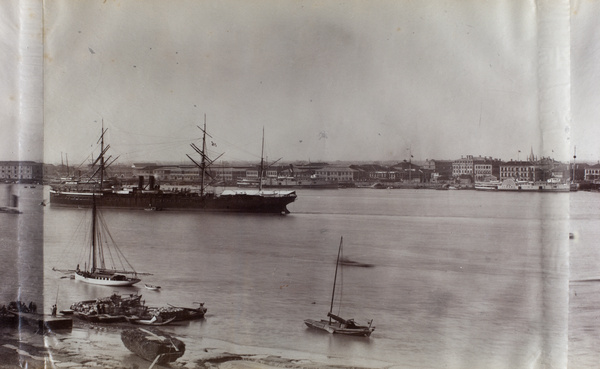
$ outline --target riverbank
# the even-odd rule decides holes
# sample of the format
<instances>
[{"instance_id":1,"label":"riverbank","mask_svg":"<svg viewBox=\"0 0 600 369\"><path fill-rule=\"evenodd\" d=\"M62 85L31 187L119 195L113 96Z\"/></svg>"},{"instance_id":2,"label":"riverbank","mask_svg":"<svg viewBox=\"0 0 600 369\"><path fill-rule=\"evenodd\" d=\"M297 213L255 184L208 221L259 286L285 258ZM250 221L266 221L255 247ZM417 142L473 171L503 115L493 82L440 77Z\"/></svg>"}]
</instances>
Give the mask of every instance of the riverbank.
<instances>
[{"instance_id":1,"label":"riverbank","mask_svg":"<svg viewBox=\"0 0 600 369\"><path fill-rule=\"evenodd\" d=\"M151 363L137 356L125 348L120 339L120 332L124 327L120 325L95 325L77 321L71 332L52 332L44 336L28 331L20 331L16 328L5 330L0 338L0 357L2 361L0 368L82 368L122 369L150 367ZM186 345L186 351L182 357L166 366L157 365L153 368L190 369L217 368L221 369L292 368L314 369L319 368L331 369L342 368L391 368L391 363L357 362L355 358L351 361L346 359L278 349L243 346L217 340L205 338L198 340L178 336Z\"/></svg>"}]
</instances>

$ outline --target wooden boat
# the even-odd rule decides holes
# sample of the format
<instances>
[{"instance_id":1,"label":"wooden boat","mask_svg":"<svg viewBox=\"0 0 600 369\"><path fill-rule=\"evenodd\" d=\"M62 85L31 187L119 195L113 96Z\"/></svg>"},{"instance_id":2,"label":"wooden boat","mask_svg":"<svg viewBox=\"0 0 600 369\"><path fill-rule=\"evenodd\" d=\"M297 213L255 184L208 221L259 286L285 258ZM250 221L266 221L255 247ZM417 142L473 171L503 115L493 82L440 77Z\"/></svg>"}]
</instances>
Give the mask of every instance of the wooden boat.
<instances>
[{"instance_id":1,"label":"wooden boat","mask_svg":"<svg viewBox=\"0 0 600 369\"><path fill-rule=\"evenodd\" d=\"M85 238L89 239L88 253L85 260L83 270L78 263L76 270L61 270L54 268L52 270L73 274L75 280L97 285L101 285L114 287L123 286L131 286L139 282L138 274L118 247L109 231L106 223L97 207L97 203L96 196L101 196L101 193L96 194L92 192L91 234ZM98 173L102 182L107 165L105 164L104 153L108 148L104 146L104 135L106 131L103 129L100 139L101 145L101 152L98 158L94 162L94 164L99 163Z\"/></svg>"},{"instance_id":2,"label":"wooden boat","mask_svg":"<svg viewBox=\"0 0 600 369\"><path fill-rule=\"evenodd\" d=\"M181 307L170 305L167 307L153 308L149 308L148 313L153 316L159 316L166 320L174 317L176 321L183 321L200 319L204 318L207 308L204 307L204 303L199 303L199 307L197 308Z\"/></svg>"},{"instance_id":3,"label":"wooden boat","mask_svg":"<svg viewBox=\"0 0 600 369\"><path fill-rule=\"evenodd\" d=\"M99 213L94 200L93 202L92 210L91 243L89 253L90 264L88 269L86 261L83 271L81 270L78 263L75 273L75 280L91 284L115 287L118 286L131 286L139 282L142 279L137 278L137 274L118 247L111 236L103 219L99 217ZM107 261L104 255L114 255L118 255L118 258L121 263L118 267L114 265L107 267ZM114 252L106 252L102 249L109 247L109 241L112 241L112 248Z\"/></svg>"},{"instance_id":4,"label":"wooden boat","mask_svg":"<svg viewBox=\"0 0 600 369\"><path fill-rule=\"evenodd\" d=\"M81 319L93 322L104 323L122 322L126 320L131 323L137 324L154 325L163 325L175 321L195 320L203 318L207 310L203 303L198 303L200 307L196 308L179 307L171 305L163 307L150 307L145 305L141 295L131 294L124 296L114 293L112 296L77 302L72 304L69 310L76 316Z\"/></svg>"},{"instance_id":5,"label":"wooden boat","mask_svg":"<svg viewBox=\"0 0 600 369\"><path fill-rule=\"evenodd\" d=\"M127 321L133 324L145 325L156 326L160 326L169 324L175 321L176 317L172 317L168 319L164 320L160 317L154 316L150 319L149 319L128 318Z\"/></svg>"},{"instance_id":6,"label":"wooden boat","mask_svg":"<svg viewBox=\"0 0 600 369\"><path fill-rule=\"evenodd\" d=\"M332 313L333 309L337 277L338 268L340 264L343 242L343 238L342 236L339 246L334 279L332 295L330 309L327 315L329 319L326 320L322 319L318 321L310 319L304 321L306 325L310 328L326 331L333 334L341 334L345 335L369 337L375 329L372 325L372 319L368 325L359 325L352 319L345 319Z\"/></svg>"},{"instance_id":7,"label":"wooden boat","mask_svg":"<svg viewBox=\"0 0 600 369\"><path fill-rule=\"evenodd\" d=\"M146 289L156 291L160 290L160 288L162 287L153 285L147 284L144 285Z\"/></svg>"},{"instance_id":8,"label":"wooden boat","mask_svg":"<svg viewBox=\"0 0 600 369\"><path fill-rule=\"evenodd\" d=\"M121 339L126 348L146 360L151 361L155 364L165 364L174 361L183 355L185 351L185 344L180 340L171 336L166 333L156 329L149 329L138 328L134 329L129 329L121 331Z\"/></svg>"},{"instance_id":9,"label":"wooden boat","mask_svg":"<svg viewBox=\"0 0 600 369\"><path fill-rule=\"evenodd\" d=\"M87 300L74 303L71 305L69 310L78 318L92 322L107 323L120 322L125 321L127 317L136 316L148 316L148 307L143 304L141 300L142 295L132 294L126 296L122 296L116 293L108 297L99 298L92 300Z\"/></svg>"}]
</instances>

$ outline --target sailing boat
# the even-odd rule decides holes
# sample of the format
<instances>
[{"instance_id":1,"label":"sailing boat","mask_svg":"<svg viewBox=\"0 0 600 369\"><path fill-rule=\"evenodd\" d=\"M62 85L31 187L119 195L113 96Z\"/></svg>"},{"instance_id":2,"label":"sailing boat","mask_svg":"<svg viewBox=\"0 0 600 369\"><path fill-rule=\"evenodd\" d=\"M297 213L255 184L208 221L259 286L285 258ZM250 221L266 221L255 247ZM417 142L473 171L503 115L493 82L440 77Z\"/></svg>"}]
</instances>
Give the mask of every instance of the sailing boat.
<instances>
[{"instance_id":1,"label":"sailing boat","mask_svg":"<svg viewBox=\"0 0 600 369\"><path fill-rule=\"evenodd\" d=\"M343 243L343 237L341 237L336 264L336 268L333 286L332 296L330 309L327 315L329 319L324 321L324 319L317 321L311 319L307 319L303 322L310 328L312 328L326 331L333 334L341 334L355 336L360 336L369 337L375 329L372 325L372 319L369 323L368 326L355 324L354 319L345 319L332 313L333 309L338 268L340 264L340 259Z\"/></svg>"},{"instance_id":2,"label":"sailing boat","mask_svg":"<svg viewBox=\"0 0 600 369\"><path fill-rule=\"evenodd\" d=\"M117 257L126 263L130 270L126 270L123 266L121 271L114 268L106 268L104 246L103 248L104 234L108 235L107 240L114 242L102 218L98 216L98 211L96 207L95 197L94 195L92 207L92 221L90 258L91 262L88 270L87 265L81 270L78 264L75 273L75 280L81 281L92 284L108 286L131 286L141 281L137 277L137 273L115 244L114 247ZM99 228L101 228L106 232L101 232ZM111 258L113 253L109 252Z\"/></svg>"}]
</instances>

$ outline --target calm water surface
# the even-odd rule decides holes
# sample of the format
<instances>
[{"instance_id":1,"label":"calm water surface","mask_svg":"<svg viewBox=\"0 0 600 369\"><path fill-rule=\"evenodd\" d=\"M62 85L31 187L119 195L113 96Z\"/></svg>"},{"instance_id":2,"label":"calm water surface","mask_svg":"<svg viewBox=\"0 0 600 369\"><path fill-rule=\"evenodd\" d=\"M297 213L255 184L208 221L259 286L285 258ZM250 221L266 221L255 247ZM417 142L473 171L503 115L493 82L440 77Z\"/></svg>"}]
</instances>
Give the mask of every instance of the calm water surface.
<instances>
[{"instance_id":1,"label":"calm water surface","mask_svg":"<svg viewBox=\"0 0 600 369\"><path fill-rule=\"evenodd\" d=\"M600 238L600 194L583 192L571 197L571 207L570 226L575 238L570 241L570 262L571 278L569 293L569 368L597 368L600 361L600 258L600 250L598 242Z\"/></svg>"},{"instance_id":2,"label":"calm water surface","mask_svg":"<svg viewBox=\"0 0 600 369\"><path fill-rule=\"evenodd\" d=\"M568 291L568 194L520 194L459 191L346 189L342 190L298 191L298 201L288 206L292 213L287 216L128 211L106 210L102 211L116 241L138 271L152 273L137 287L119 289L120 293L141 293L147 304L189 306L198 301L205 302L209 313L204 321L164 328L201 347L203 341L212 340L243 346L272 348L349 359L368 364L382 361L408 368L498 368L566 366ZM76 236L89 209L44 208L44 288L47 307L58 300L60 310L75 301L110 295L114 289L64 280L51 268L73 268L79 261L82 239ZM329 307L339 237L344 236L344 255L354 260L376 265L372 268L344 268L341 313L362 322L372 319L377 328L370 339L346 338L313 331L305 327L302 320L325 318ZM143 282L162 285L161 293L144 290ZM113 342L101 345L121 345Z\"/></svg>"},{"instance_id":3,"label":"calm water surface","mask_svg":"<svg viewBox=\"0 0 600 369\"><path fill-rule=\"evenodd\" d=\"M122 251L138 271L154 273L136 287L117 289L121 293L141 293L147 304L190 306L200 300L209 310L205 320L164 328L182 338L188 346L186 356L213 344L258 351L266 347L299 356L341 357L361 365L381 366L381 361L405 368L464 368L567 367L567 342L571 345L570 363L580 364L575 367L594 367L599 358L590 352L598 343L597 327L593 325L596 305L579 296L593 293L596 283L569 284L568 246L578 249L571 251L578 279L600 276L594 263L598 256L593 244L598 235L597 194L521 194L460 191L346 189L342 190L298 191L299 199L288 207L292 213L286 216L104 210L103 214ZM3 275L17 275L21 295L39 296L40 287L30 275L24 279L20 268L41 268L41 231L17 225L21 222L43 224L43 287L46 309L58 300L59 309L67 308L72 302L110 295L115 289L84 284L63 278L51 268L74 268L81 260L86 218L90 218L90 210L43 207L37 205L48 189L19 189L28 214L10 217L0 213ZM344 239L344 255L354 260L376 265L372 268L344 268L341 313L362 322L372 319L377 328L370 339L349 338L308 330L302 320L325 318L329 308L337 248L341 235ZM55 342L81 342L81 354L93 356L99 352L125 356L129 354L114 335L75 329L71 335L56 335ZM143 282L162 285L161 293L143 289ZM2 295L14 300L15 294L5 288ZM577 239L568 241L569 231L577 233ZM569 226L569 198L571 202L572 222ZM570 295L571 318L567 328ZM5 261L11 258L18 260L17 264Z\"/></svg>"}]
</instances>

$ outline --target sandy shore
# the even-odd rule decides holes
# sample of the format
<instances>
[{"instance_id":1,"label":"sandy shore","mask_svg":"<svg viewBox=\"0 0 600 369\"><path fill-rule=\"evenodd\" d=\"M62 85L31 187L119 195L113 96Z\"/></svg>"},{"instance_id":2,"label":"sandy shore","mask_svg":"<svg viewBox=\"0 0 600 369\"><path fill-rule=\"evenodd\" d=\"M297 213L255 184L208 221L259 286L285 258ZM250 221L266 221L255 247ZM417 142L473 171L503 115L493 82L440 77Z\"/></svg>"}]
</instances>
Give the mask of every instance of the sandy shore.
<instances>
[{"instance_id":1,"label":"sandy shore","mask_svg":"<svg viewBox=\"0 0 600 369\"><path fill-rule=\"evenodd\" d=\"M0 368L101 368L105 369L132 368L149 368L152 363L141 358L126 349L119 338L122 327L113 325L109 326L101 326L76 322L71 332L53 332L43 336L32 332L23 332L15 328L8 330L4 329L0 341ZM154 368L189 369L214 368L220 369L295 368L313 369L318 368L332 369L337 368L390 368L394 366L383 362L359 362L313 354L264 348L241 346L216 340L204 339L196 342L187 340L183 337L179 337L186 345L186 352L182 357L167 365L154 365Z\"/></svg>"}]
</instances>

